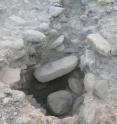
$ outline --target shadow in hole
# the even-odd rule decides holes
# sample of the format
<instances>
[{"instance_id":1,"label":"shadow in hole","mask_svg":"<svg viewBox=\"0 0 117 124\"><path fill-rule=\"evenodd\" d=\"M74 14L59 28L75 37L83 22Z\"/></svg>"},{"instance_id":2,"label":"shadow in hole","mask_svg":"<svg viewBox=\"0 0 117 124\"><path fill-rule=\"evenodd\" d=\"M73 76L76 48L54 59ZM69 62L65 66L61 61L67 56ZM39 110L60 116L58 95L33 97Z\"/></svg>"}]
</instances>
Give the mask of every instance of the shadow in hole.
<instances>
[{"instance_id":1,"label":"shadow in hole","mask_svg":"<svg viewBox=\"0 0 117 124\"><path fill-rule=\"evenodd\" d=\"M56 79L49 82L43 83L37 81L34 77L32 73L32 70L31 72L27 72L26 80L27 86L28 87L22 90L28 95L33 95L36 100L43 108L47 108L47 104L46 106L47 100L47 96L52 93L57 91L66 89L68 86L68 80L67 82L68 78L68 74L62 77Z\"/></svg>"}]
</instances>

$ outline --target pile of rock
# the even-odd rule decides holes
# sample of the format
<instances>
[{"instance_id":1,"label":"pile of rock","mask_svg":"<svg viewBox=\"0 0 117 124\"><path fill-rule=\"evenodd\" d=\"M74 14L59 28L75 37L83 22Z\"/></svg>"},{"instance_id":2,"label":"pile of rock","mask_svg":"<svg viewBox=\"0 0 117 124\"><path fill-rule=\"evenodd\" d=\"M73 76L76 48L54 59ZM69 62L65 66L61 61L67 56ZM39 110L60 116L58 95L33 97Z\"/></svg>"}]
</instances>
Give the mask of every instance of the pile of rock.
<instances>
[{"instance_id":1,"label":"pile of rock","mask_svg":"<svg viewBox=\"0 0 117 124\"><path fill-rule=\"evenodd\" d=\"M82 80L76 77L76 78L72 76L68 79L68 83L69 89L57 91L48 95L47 100L47 106L49 110L53 115L57 115L58 116L63 115L67 113L67 114L71 111L72 111L72 106L74 110L73 111L78 111L79 106L80 106L83 101L83 99L79 97L81 97L83 93L83 84ZM71 55L60 59L53 62L47 63L42 66L39 67L35 70L34 75L37 80L42 83L47 83L57 78L59 78L69 73L75 69L78 64L78 59L75 55ZM74 103L75 99L77 101ZM78 75L78 74L79 73L75 74Z\"/></svg>"}]
</instances>

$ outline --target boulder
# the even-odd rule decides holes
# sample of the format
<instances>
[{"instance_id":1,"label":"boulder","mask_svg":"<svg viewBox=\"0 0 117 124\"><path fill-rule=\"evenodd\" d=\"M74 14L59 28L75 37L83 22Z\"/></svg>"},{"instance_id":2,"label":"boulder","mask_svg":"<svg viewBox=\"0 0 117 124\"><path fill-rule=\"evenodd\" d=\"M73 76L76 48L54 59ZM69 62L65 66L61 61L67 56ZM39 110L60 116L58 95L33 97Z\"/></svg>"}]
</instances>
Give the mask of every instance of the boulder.
<instances>
[{"instance_id":1,"label":"boulder","mask_svg":"<svg viewBox=\"0 0 117 124\"><path fill-rule=\"evenodd\" d=\"M57 116L65 114L71 109L72 103L72 96L68 91L60 90L62 91L58 91L53 93L48 96L47 100L47 104L49 109L54 115L59 115Z\"/></svg>"},{"instance_id":2,"label":"boulder","mask_svg":"<svg viewBox=\"0 0 117 124\"><path fill-rule=\"evenodd\" d=\"M83 85L81 81L75 78L69 78L68 82L69 86L69 87L73 93L77 94L79 96L82 94L83 90Z\"/></svg>"},{"instance_id":3,"label":"boulder","mask_svg":"<svg viewBox=\"0 0 117 124\"><path fill-rule=\"evenodd\" d=\"M90 45L99 53L105 56L109 56L111 52L111 48L112 50L111 46L107 40L103 38L100 34L96 33L97 34L89 34L87 37L87 39Z\"/></svg>"},{"instance_id":4,"label":"boulder","mask_svg":"<svg viewBox=\"0 0 117 124\"><path fill-rule=\"evenodd\" d=\"M74 70L78 63L78 58L76 56L72 55L65 57L60 59L53 62L48 63L36 69L34 73L35 78L39 81L43 83L46 82L48 82L55 79L60 77L72 71L73 70Z\"/></svg>"}]
</instances>

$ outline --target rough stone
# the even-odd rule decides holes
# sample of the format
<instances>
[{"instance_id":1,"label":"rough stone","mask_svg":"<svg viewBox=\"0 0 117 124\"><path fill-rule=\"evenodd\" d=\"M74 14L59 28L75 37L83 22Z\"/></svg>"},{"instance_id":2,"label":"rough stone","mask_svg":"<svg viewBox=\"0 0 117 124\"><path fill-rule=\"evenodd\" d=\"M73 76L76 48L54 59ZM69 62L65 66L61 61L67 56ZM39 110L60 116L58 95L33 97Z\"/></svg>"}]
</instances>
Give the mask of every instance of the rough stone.
<instances>
[{"instance_id":1,"label":"rough stone","mask_svg":"<svg viewBox=\"0 0 117 124\"><path fill-rule=\"evenodd\" d=\"M91 72L95 72L95 63L96 65L95 59L95 55L93 51L91 50L86 50L84 54L81 56L80 63L80 67L82 71L89 72L90 71Z\"/></svg>"},{"instance_id":2,"label":"rough stone","mask_svg":"<svg viewBox=\"0 0 117 124\"><path fill-rule=\"evenodd\" d=\"M109 56L111 52L111 48L112 50L111 46L107 40L103 38L100 34L96 33L98 34L89 34L87 37L88 41L90 44L96 51L105 56Z\"/></svg>"},{"instance_id":3,"label":"rough stone","mask_svg":"<svg viewBox=\"0 0 117 124\"><path fill-rule=\"evenodd\" d=\"M74 78L69 78L68 82L69 86L69 87L73 93L77 94L79 97L83 92L83 85L81 80Z\"/></svg>"},{"instance_id":4,"label":"rough stone","mask_svg":"<svg viewBox=\"0 0 117 124\"><path fill-rule=\"evenodd\" d=\"M72 55L65 57L50 63L48 63L40 67L35 70L34 75L37 80L41 82L48 82L64 75L72 71L77 66L78 62L78 58L76 56Z\"/></svg>"},{"instance_id":5,"label":"rough stone","mask_svg":"<svg viewBox=\"0 0 117 124\"><path fill-rule=\"evenodd\" d=\"M72 104L72 97L70 93L66 91L58 91L56 92L55 92L49 95L47 99L47 103L50 110L51 111L56 115L62 115L67 113L67 111L68 113L71 108Z\"/></svg>"}]
</instances>

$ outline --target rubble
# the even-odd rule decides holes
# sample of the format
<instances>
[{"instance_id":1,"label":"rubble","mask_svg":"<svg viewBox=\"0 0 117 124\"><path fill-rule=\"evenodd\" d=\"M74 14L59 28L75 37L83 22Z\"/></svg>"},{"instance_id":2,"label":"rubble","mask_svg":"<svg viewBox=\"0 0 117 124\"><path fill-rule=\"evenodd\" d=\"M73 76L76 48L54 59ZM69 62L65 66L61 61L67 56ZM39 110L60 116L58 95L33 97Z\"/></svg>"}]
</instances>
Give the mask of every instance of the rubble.
<instances>
[{"instance_id":1,"label":"rubble","mask_svg":"<svg viewBox=\"0 0 117 124\"><path fill-rule=\"evenodd\" d=\"M1 0L0 3L0 66L0 124L117 124L117 75L116 77L117 69L117 41L117 16L116 18L117 10L117 0L98 0L96 1L88 0L21 0Z\"/></svg>"}]
</instances>

